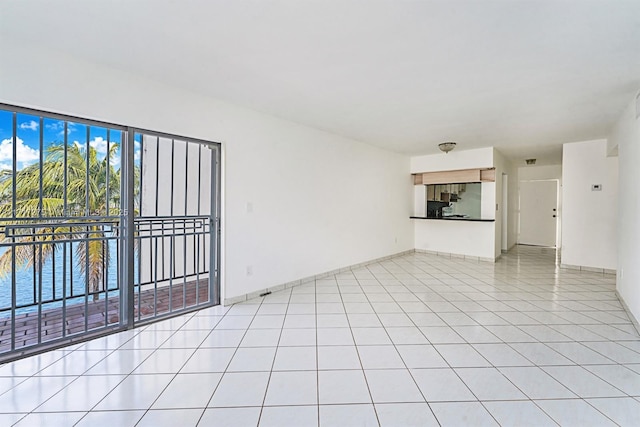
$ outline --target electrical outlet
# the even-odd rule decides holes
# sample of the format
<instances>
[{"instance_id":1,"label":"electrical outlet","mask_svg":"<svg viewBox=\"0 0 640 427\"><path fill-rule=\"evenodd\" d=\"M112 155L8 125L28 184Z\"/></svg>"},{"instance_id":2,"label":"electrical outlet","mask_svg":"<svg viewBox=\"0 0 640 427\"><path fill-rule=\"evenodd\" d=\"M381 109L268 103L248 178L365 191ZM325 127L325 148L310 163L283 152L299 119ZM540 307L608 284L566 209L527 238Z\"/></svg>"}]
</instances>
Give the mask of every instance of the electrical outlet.
<instances>
[{"instance_id":1,"label":"electrical outlet","mask_svg":"<svg viewBox=\"0 0 640 427\"><path fill-rule=\"evenodd\" d=\"M248 276L252 276L253 274L253 267L249 265L249 266L246 267L246 275Z\"/></svg>"}]
</instances>

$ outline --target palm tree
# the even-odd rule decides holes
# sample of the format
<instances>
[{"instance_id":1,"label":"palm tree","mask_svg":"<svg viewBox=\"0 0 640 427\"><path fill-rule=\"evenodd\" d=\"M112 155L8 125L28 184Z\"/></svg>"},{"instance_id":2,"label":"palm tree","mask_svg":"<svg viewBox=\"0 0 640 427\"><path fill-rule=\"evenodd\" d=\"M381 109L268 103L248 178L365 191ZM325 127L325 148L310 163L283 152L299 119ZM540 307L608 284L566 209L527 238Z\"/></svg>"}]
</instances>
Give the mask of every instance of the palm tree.
<instances>
[{"instance_id":1,"label":"palm tree","mask_svg":"<svg viewBox=\"0 0 640 427\"><path fill-rule=\"evenodd\" d=\"M15 212L12 211L12 173L0 173L0 218L12 218L11 225L24 225L24 230L32 230L28 237L17 237L16 240L23 244L13 246L0 256L0 275L7 275L11 270L12 255L16 260L16 268L37 267L40 275L43 263L55 254L55 249L71 239L79 239L76 249L77 266L86 277L88 290L94 293L94 300L98 299L98 293L104 286L104 267L110 259L109 247L106 240L99 240L105 237L105 231L102 224L85 218L93 215L106 216L119 214L120 196L120 170L113 167L112 162L119 145L113 143L104 159L99 159L96 149L88 144L84 146L77 144L66 146L66 212L64 199L65 187L65 148L63 144L56 144L49 147L41 169L39 164L29 165L16 173L16 201ZM26 219L38 217L40 212L50 226L34 228L28 225L32 222ZM12 239L4 236L3 243ZM32 241L38 243L33 245L25 244Z\"/></svg>"}]
</instances>

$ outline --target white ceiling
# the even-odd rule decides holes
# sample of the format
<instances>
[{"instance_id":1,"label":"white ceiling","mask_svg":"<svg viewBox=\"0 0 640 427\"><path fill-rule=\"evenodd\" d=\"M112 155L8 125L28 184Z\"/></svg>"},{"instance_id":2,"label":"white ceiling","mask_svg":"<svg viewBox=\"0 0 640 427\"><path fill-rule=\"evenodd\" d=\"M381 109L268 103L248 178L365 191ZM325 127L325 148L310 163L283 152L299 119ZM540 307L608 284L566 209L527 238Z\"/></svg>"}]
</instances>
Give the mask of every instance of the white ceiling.
<instances>
[{"instance_id":1,"label":"white ceiling","mask_svg":"<svg viewBox=\"0 0 640 427\"><path fill-rule=\"evenodd\" d=\"M606 137L615 120L640 86L640 1L604 0L507 1L467 0L422 1L390 0L254 0L181 0L90 1L84 0L1 0L0 32L10 37L32 41L67 52L81 58L137 73L146 77L410 155L434 153L438 142L456 140L460 149L495 146L512 158L539 157L538 163L559 163L562 143Z\"/></svg>"}]
</instances>

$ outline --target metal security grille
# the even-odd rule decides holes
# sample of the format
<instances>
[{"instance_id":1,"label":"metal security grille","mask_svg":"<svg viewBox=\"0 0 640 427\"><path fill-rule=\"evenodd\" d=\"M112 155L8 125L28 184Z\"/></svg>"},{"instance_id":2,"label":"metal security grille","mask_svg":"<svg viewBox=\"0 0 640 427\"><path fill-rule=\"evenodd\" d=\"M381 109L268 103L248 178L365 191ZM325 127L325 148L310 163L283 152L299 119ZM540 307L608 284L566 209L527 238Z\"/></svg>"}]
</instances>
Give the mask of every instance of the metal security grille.
<instances>
[{"instance_id":1,"label":"metal security grille","mask_svg":"<svg viewBox=\"0 0 640 427\"><path fill-rule=\"evenodd\" d=\"M218 303L219 145L136 130L131 128L0 104L0 362L92 336L112 332L176 313Z\"/></svg>"},{"instance_id":2,"label":"metal security grille","mask_svg":"<svg viewBox=\"0 0 640 427\"><path fill-rule=\"evenodd\" d=\"M133 322L140 322L177 312L218 303L217 286L217 245L212 245L211 230L216 229L217 195L216 191L218 155L217 147L206 142L178 139L169 135L135 131L134 138L136 145L141 147L140 155L137 159L140 165L140 189L136 200L135 239L137 254L134 303L136 316Z\"/></svg>"}]
</instances>

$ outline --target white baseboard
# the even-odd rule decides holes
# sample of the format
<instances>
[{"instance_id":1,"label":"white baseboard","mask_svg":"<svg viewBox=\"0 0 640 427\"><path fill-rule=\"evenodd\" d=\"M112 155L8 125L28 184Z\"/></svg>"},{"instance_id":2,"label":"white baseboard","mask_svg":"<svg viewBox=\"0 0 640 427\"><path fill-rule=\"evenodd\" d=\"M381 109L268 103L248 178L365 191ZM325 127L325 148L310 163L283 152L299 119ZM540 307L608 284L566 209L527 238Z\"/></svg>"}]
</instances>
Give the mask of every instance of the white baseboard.
<instances>
[{"instance_id":1,"label":"white baseboard","mask_svg":"<svg viewBox=\"0 0 640 427\"><path fill-rule=\"evenodd\" d=\"M618 298L626 312L637 332L640 334L640 324L637 319L636 319L632 313L624 300L618 292L616 289L615 292Z\"/></svg>"},{"instance_id":2,"label":"white baseboard","mask_svg":"<svg viewBox=\"0 0 640 427\"><path fill-rule=\"evenodd\" d=\"M561 264L559 268L564 269L589 272L613 275L617 274L617 271L615 269L611 269L591 267L585 266L565 264Z\"/></svg>"},{"instance_id":3,"label":"white baseboard","mask_svg":"<svg viewBox=\"0 0 640 427\"><path fill-rule=\"evenodd\" d=\"M470 261L495 263L500 257L500 256L494 258L486 257L471 256L462 254L451 253L435 251L419 249L416 249L415 252L420 253L434 255L443 257L451 259L458 259Z\"/></svg>"},{"instance_id":4,"label":"white baseboard","mask_svg":"<svg viewBox=\"0 0 640 427\"><path fill-rule=\"evenodd\" d=\"M316 280L321 279L376 263L417 252L413 249L406 251L360 263L326 272L281 284L259 290L246 294L224 299L223 305L226 306L246 301L257 297L267 292L274 292L285 289L312 282Z\"/></svg>"}]
</instances>

